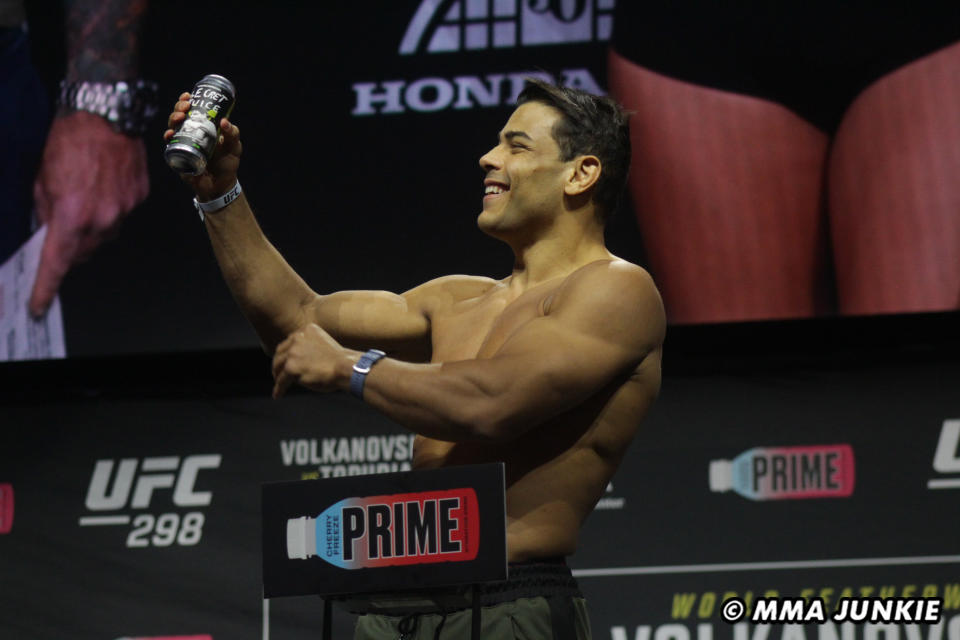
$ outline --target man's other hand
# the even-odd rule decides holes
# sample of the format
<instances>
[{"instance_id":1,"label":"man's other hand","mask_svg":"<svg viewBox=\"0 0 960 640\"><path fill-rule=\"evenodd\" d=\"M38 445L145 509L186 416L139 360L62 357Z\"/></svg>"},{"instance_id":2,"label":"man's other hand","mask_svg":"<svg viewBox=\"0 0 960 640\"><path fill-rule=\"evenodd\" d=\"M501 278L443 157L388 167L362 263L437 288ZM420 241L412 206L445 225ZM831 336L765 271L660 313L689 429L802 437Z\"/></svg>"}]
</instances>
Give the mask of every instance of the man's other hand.
<instances>
[{"instance_id":1,"label":"man's other hand","mask_svg":"<svg viewBox=\"0 0 960 640\"><path fill-rule=\"evenodd\" d=\"M147 197L149 188L144 141L114 131L106 121L97 115L84 112L75 112L55 119L47 140L40 169L34 185L34 197L39 223L49 226L29 304L30 311L35 317L43 315L53 300L65 275L73 265L84 260L106 239L114 235L122 218Z\"/></svg>"},{"instance_id":2,"label":"man's other hand","mask_svg":"<svg viewBox=\"0 0 960 640\"><path fill-rule=\"evenodd\" d=\"M277 346L273 360L273 374L275 383L272 396L276 399L284 395L291 385L296 383L315 391L324 392L339 390L338 381L350 378L344 371L353 368L348 356L348 351L335 341L329 334L316 324L310 324L293 334Z\"/></svg>"}]
</instances>

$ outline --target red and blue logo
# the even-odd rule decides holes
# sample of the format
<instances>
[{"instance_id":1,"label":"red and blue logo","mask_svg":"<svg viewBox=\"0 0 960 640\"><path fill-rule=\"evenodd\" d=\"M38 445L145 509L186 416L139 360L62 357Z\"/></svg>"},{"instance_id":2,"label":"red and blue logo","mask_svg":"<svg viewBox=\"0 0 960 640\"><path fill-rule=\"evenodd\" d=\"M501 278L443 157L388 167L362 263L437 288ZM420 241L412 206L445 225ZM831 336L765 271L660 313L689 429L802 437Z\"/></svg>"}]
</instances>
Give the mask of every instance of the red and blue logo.
<instances>
[{"instance_id":1,"label":"red and blue logo","mask_svg":"<svg viewBox=\"0 0 960 640\"><path fill-rule=\"evenodd\" d=\"M307 516L287 520L287 554L289 559L305 559L316 556L333 565L345 569L352 569L445 562L463 562L475 559L479 550L480 524L476 492L471 487L448 490L349 498L339 501L314 518Z\"/></svg>"}]
</instances>

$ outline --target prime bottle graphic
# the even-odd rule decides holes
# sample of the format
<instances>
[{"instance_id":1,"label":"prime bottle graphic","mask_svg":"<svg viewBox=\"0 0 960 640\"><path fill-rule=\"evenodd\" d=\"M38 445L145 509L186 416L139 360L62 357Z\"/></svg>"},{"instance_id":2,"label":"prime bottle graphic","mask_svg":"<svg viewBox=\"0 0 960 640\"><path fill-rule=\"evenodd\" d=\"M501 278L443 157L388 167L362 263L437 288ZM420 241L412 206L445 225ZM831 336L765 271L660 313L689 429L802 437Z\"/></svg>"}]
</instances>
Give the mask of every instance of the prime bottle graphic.
<instances>
[{"instance_id":1,"label":"prime bottle graphic","mask_svg":"<svg viewBox=\"0 0 960 640\"><path fill-rule=\"evenodd\" d=\"M848 444L786 447L755 447L741 453L732 460L714 460L709 465L709 483L711 491L720 492L733 491L746 498L753 500L798 499L810 498L849 497L854 489L855 469L853 448Z\"/></svg>"},{"instance_id":2,"label":"prime bottle graphic","mask_svg":"<svg viewBox=\"0 0 960 640\"><path fill-rule=\"evenodd\" d=\"M348 498L335 503L316 516L304 516L287 519L287 558L303 560L316 557L343 569L351 569L444 562L462 562L476 559L479 547L479 513L476 493L471 487L448 490Z\"/></svg>"}]
</instances>

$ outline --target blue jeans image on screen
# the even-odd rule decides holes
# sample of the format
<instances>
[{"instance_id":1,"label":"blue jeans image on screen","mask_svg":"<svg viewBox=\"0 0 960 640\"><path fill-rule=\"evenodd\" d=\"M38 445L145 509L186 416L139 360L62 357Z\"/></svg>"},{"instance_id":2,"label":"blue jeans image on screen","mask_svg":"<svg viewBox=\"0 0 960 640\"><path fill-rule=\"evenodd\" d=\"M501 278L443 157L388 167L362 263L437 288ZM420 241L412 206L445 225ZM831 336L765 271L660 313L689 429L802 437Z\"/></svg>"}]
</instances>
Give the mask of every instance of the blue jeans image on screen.
<instances>
[{"instance_id":1,"label":"blue jeans image on screen","mask_svg":"<svg viewBox=\"0 0 960 640\"><path fill-rule=\"evenodd\" d=\"M31 225L32 185L42 154L50 119L50 109L42 83L30 57L29 40L25 29L0 29L0 264L4 261L29 237Z\"/></svg>"}]
</instances>

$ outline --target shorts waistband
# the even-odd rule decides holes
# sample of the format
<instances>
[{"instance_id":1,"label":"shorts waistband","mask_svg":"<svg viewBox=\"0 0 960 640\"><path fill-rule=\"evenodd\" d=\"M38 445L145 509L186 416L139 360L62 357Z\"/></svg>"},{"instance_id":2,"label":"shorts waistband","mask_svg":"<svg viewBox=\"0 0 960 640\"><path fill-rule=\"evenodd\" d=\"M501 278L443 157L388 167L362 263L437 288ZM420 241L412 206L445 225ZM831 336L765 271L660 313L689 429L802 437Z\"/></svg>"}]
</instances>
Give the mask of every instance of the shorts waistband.
<instances>
[{"instance_id":1,"label":"shorts waistband","mask_svg":"<svg viewBox=\"0 0 960 640\"><path fill-rule=\"evenodd\" d=\"M492 606L524 598L544 597L549 598L583 598L583 594L563 557L538 559L534 561L509 564L507 580L476 585L473 594L470 585L426 590L411 590L400 593L386 594L370 594L366 596L343 596L332 598L352 613L377 613L385 615L406 615L412 613L451 612L470 608L475 592L481 606Z\"/></svg>"},{"instance_id":2,"label":"shorts waistband","mask_svg":"<svg viewBox=\"0 0 960 640\"><path fill-rule=\"evenodd\" d=\"M508 564L508 580L479 585L478 590L482 606L488 606L527 597L554 596L582 598L584 596L563 557Z\"/></svg>"}]
</instances>

